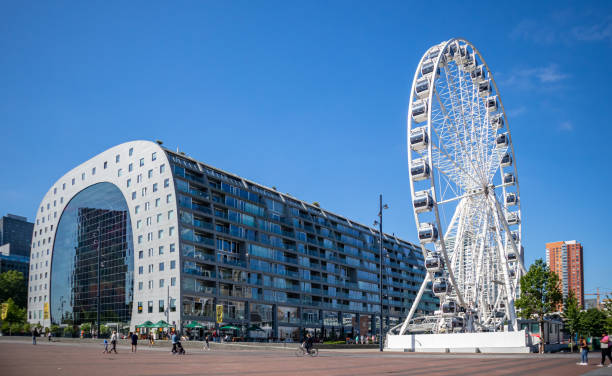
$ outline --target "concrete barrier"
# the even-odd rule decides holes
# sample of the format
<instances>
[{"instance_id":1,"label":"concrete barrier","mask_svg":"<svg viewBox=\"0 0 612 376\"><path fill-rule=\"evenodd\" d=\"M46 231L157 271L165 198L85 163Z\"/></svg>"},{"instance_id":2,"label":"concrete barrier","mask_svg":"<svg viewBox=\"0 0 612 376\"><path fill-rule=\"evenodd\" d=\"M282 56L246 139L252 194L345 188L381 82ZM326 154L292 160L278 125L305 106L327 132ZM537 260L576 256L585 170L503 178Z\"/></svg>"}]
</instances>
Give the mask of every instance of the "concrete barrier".
<instances>
[{"instance_id":1,"label":"concrete barrier","mask_svg":"<svg viewBox=\"0 0 612 376\"><path fill-rule=\"evenodd\" d=\"M401 350L411 352L442 352L465 353L529 353L531 348L527 345L527 341L525 331L517 331L513 332L462 333L428 334L394 335L387 335L387 348L393 350Z\"/></svg>"}]
</instances>

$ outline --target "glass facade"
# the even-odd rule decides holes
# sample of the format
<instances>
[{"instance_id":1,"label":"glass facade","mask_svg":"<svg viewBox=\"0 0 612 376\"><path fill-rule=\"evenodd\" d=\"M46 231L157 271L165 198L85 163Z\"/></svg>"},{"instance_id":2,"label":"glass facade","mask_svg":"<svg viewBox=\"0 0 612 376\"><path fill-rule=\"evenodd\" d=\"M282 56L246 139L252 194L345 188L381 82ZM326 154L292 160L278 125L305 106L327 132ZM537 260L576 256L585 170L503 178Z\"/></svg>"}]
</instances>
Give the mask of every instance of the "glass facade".
<instances>
[{"instance_id":1,"label":"glass facade","mask_svg":"<svg viewBox=\"0 0 612 376\"><path fill-rule=\"evenodd\" d=\"M99 183L86 188L73 197L66 207L60 219L52 255L50 303L51 322L55 324L80 324L86 322L95 322L98 308L98 290L100 295L101 322L130 323L133 294L133 271L134 259L132 235L129 210L122 193L116 186L110 183ZM98 285L98 262L100 272Z\"/></svg>"},{"instance_id":2,"label":"glass facade","mask_svg":"<svg viewBox=\"0 0 612 376\"><path fill-rule=\"evenodd\" d=\"M373 229L360 225L311 205L226 173L186 159L167 151L175 181L177 195L182 271L183 324L192 320L214 322L213 310L195 302L211 299L214 305L224 305L223 322L249 329L250 337L265 337L275 339L298 339L305 330L315 330L316 335L337 336L352 334L371 335L376 333L374 316L380 312L378 233ZM406 315L425 275L422 253L418 247L395 237L384 235L383 308L386 326L397 322ZM439 302L430 292L426 292L419 308L420 312L434 312Z\"/></svg>"}]
</instances>

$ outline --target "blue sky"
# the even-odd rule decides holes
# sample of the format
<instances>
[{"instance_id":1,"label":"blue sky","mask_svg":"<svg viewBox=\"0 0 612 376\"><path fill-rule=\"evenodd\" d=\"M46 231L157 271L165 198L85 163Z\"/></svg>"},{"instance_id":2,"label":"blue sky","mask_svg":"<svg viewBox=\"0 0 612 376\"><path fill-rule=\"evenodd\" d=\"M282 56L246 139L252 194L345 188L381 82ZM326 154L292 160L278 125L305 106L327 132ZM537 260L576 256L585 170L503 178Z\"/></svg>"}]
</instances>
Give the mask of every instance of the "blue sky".
<instances>
[{"instance_id":1,"label":"blue sky","mask_svg":"<svg viewBox=\"0 0 612 376\"><path fill-rule=\"evenodd\" d=\"M408 240L417 239L411 208L406 157L405 126L412 76L422 53L430 46L459 35L470 40L479 48L495 75L508 114L518 164L524 220L523 233L527 263L544 256L544 242L577 239L585 245L585 283L587 292L598 287L612 289L612 253L610 249L610 186L609 149L612 133L609 113L612 51L612 4L608 2L514 2L439 2L349 1L119 2L5 1L0 3L0 213L14 213L32 218L43 195L55 180L75 165L116 144L133 139L163 140L170 149L178 147L197 159L309 201L317 201L327 209L369 225L376 217L379 192L391 208L385 212L385 230Z\"/></svg>"}]
</instances>

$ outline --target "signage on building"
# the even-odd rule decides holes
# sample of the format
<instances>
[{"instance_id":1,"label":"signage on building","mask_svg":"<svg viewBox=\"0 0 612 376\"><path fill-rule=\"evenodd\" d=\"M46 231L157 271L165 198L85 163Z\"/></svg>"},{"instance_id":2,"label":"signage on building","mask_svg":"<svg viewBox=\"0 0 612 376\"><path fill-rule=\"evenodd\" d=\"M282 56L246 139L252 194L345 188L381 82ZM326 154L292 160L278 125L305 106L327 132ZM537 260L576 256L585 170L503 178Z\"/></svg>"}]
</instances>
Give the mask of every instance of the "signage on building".
<instances>
[{"instance_id":1,"label":"signage on building","mask_svg":"<svg viewBox=\"0 0 612 376\"><path fill-rule=\"evenodd\" d=\"M217 304L216 307L216 322L218 323L222 323L223 321L223 305L219 304Z\"/></svg>"},{"instance_id":2,"label":"signage on building","mask_svg":"<svg viewBox=\"0 0 612 376\"><path fill-rule=\"evenodd\" d=\"M8 303L2 303L1 309L1 313L0 318L3 320L5 320L7 316L8 312Z\"/></svg>"},{"instance_id":3,"label":"signage on building","mask_svg":"<svg viewBox=\"0 0 612 376\"><path fill-rule=\"evenodd\" d=\"M44 319L47 320L49 319L49 304L50 303L46 302L44 304Z\"/></svg>"}]
</instances>

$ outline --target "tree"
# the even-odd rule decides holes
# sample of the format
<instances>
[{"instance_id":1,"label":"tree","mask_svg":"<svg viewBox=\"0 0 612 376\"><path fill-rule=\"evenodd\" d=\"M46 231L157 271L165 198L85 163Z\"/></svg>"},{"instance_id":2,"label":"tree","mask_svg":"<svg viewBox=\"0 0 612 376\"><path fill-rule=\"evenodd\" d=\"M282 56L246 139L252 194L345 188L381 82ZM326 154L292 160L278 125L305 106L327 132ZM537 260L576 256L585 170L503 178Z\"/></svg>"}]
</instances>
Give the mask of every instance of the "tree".
<instances>
[{"instance_id":1,"label":"tree","mask_svg":"<svg viewBox=\"0 0 612 376\"><path fill-rule=\"evenodd\" d=\"M596 308L591 308L584 312L581 316L581 327L583 334L589 337L599 336L603 333L606 322L606 314L602 311Z\"/></svg>"},{"instance_id":2,"label":"tree","mask_svg":"<svg viewBox=\"0 0 612 376\"><path fill-rule=\"evenodd\" d=\"M565 301L563 314L562 315L564 323L565 329L570 335L571 340L570 344L572 347L573 352L573 343L574 337L576 333L580 333L581 321L581 316L582 316L580 308L574 292L570 289L568 296Z\"/></svg>"},{"instance_id":3,"label":"tree","mask_svg":"<svg viewBox=\"0 0 612 376\"><path fill-rule=\"evenodd\" d=\"M605 329L609 334L612 333L612 297L608 295L604 301L602 309L606 316L605 327Z\"/></svg>"},{"instance_id":4,"label":"tree","mask_svg":"<svg viewBox=\"0 0 612 376\"><path fill-rule=\"evenodd\" d=\"M27 287L25 278L23 273L13 270L8 271L0 274L0 302L4 302L10 298L20 307L26 307L27 301Z\"/></svg>"},{"instance_id":5,"label":"tree","mask_svg":"<svg viewBox=\"0 0 612 376\"><path fill-rule=\"evenodd\" d=\"M535 316L538 321L541 339L540 342L540 353L544 353L543 333L544 335L544 319L546 315L556 311L556 307L562 302L562 294L559 287L559 279L556 273L552 272L542 259L538 259L530 267L527 273L520 279L521 294L515 304L521 317L529 319Z\"/></svg>"}]
</instances>

